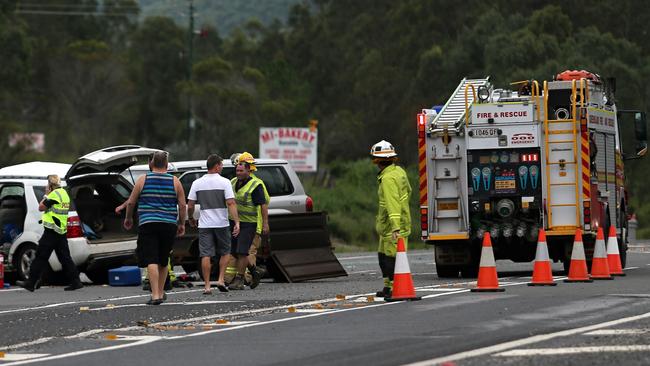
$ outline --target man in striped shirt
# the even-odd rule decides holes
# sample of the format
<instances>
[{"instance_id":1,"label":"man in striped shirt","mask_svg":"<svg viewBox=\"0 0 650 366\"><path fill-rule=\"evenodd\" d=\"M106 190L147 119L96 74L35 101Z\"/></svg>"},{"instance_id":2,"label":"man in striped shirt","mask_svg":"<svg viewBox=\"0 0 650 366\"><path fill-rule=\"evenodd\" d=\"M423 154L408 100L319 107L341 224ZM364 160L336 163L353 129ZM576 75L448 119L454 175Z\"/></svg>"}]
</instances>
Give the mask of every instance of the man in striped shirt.
<instances>
[{"instance_id":1,"label":"man in striped shirt","mask_svg":"<svg viewBox=\"0 0 650 366\"><path fill-rule=\"evenodd\" d=\"M146 304L159 305L164 301L165 295L163 291L167 275L167 267L168 257L173 245L176 236L184 236L185 228L186 210L185 195L181 183L177 178L167 173L168 161L167 152L159 151L151 155L149 163L151 171L137 180L126 205L126 216L124 222L124 228L129 231L132 227L134 207L137 201L138 207L138 237L136 253L140 267L147 268L151 285L152 297Z\"/></svg>"}]
</instances>

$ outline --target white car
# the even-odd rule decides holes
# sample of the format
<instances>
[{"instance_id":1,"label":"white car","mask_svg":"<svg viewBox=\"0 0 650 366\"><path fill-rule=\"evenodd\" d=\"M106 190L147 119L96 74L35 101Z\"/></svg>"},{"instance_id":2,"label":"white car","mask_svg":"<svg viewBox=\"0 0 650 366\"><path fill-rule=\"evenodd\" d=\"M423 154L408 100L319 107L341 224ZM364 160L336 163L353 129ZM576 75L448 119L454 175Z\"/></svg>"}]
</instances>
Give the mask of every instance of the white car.
<instances>
[{"instance_id":1,"label":"white car","mask_svg":"<svg viewBox=\"0 0 650 366\"><path fill-rule=\"evenodd\" d=\"M42 212L38 212L38 203L44 195L48 174L59 174L71 198L73 208L69 213L67 236L72 260L95 282L106 282L107 270L133 261L136 247L137 225L131 231L125 231L122 226L124 214L116 215L113 210L128 198L133 185L119 174L134 164L146 162L148 157L157 150L131 145L106 148L83 156L72 165L46 162L34 162L11 166L0 169L0 227L2 231L0 250L5 256L6 271L14 271L18 279L23 280L27 278L43 228L41 221ZM54 252L49 260L50 268L56 272L63 269Z\"/></svg>"}]
</instances>

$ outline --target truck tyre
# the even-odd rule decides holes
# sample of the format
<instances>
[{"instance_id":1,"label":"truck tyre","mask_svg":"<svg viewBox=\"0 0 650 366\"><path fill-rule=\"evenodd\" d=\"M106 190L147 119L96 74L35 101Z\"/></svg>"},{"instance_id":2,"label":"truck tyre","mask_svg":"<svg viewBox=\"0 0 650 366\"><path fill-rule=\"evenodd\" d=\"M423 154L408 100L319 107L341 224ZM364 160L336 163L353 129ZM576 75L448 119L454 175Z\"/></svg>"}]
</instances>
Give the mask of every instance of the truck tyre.
<instances>
[{"instance_id":1,"label":"truck tyre","mask_svg":"<svg viewBox=\"0 0 650 366\"><path fill-rule=\"evenodd\" d=\"M452 265L443 265L436 263L436 268L437 274L439 278L458 278L459 276L459 272L461 271L461 267L460 266Z\"/></svg>"}]
</instances>

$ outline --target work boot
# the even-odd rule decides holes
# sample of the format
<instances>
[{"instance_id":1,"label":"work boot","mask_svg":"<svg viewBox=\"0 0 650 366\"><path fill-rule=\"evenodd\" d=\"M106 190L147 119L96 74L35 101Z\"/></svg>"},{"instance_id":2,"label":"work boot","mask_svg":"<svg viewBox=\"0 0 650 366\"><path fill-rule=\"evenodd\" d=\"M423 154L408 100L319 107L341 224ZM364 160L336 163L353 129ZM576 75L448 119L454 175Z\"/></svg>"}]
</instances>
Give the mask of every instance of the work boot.
<instances>
[{"instance_id":1,"label":"work boot","mask_svg":"<svg viewBox=\"0 0 650 366\"><path fill-rule=\"evenodd\" d=\"M244 290L244 280L241 275L237 275L228 287L229 290Z\"/></svg>"},{"instance_id":2,"label":"work boot","mask_svg":"<svg viewBox=\"0 0 650 366\"><path fill-rule=\"evenodd\" d=\"M261 273L256 269L258 268L254 268L251 272L251 276L252 276L250 287L251 289L255 289L260 283L261 277Z\"/></svg>"},{"instance_id":3,"label":"work boot","mask_svg":"<svg viewBox=\"0 0 650 366\"><path fill-rule=\"evenodd\" d=\"M78 280L75 280L68 286L64 288L64 291L72 291L83 288L84 287L82 283Z\"/></svg>"},{"instance_id":4,"label":"work boot","mask_svg":"<svg viewBox=\"0 0 650 366\"><path fill-rule=\"evenodd\" d=\"M376 296L379 297L387 298L391 296L392 292L391 288L387 287L385 287L380 291L376 292Z\"/></svg>"},{"instance_id":5,"label":"work boot","mask_svg":"<svg viewBox=\"0 0 650 366\"><path fill-rule=\"evenodd\" d=\"M18 280L17 282L16 280L16 285L21 287L31 292L34 292L35 288L35 287L34 283L28 280L22 281Z\"/></svg>"}]
</instances>

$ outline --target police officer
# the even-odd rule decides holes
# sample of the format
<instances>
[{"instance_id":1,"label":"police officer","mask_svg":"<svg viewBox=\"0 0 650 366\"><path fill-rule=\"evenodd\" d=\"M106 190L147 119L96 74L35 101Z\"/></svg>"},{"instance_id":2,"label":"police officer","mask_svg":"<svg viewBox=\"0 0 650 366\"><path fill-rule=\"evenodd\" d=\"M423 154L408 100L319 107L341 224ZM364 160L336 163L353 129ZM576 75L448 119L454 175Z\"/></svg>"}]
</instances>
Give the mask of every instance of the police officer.
<instances>
[{"instance_id":1,"label":"police officer","mask_svg":"<svg viewBox=\"0 0 650 366\"><path fill-rule=\"evenodd\" d=\"M60 178L56 175L48 175L48 185L46 189L46 195L39 204L39 211L44 212L42 216L42 221L44 228L43 234L39 240L39 244L36 253L35 258L31 266L28 279L24 281L17 281L16 284L30 291L34 291L36 282L39 280L51 254L54 251L62 265L65 274L70 285L64 288L65 291L70 291L82 288L83 286L79 278L79 274L73 261L70 255L66 234L67 228L68 213L70 205L70 199L65 189L61 187Z\"/></svg>"},{"instance_id":2,"label":"police officer","mask_svg":"<svg viewBox=\"0 0 650 366\"><path fill-rule=\"evenodd\" d=\"M370 153L373 159L373 163L379 168L378 178L378 195L379 205L376 220L376 229L379 237L378 256L379 265L381 269L384 282L384 288L376 293L378 297L390 297L392 290L398 237L402 237L406 247L411 228L409 204L411 189L406 172L400 167L396 165L397 159L397 154L394 148L389 142L383 140L372 146Z\"/></svg>"}]
</instances>

